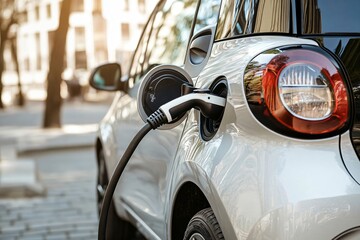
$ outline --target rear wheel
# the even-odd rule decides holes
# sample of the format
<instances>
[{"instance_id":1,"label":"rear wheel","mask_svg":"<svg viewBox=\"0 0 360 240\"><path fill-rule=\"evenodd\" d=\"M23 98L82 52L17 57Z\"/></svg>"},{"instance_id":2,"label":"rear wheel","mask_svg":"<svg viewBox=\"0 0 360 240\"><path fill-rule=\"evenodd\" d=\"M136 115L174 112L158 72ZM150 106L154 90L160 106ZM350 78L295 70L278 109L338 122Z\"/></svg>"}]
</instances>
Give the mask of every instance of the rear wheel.
<instances>
[{"instance_id":1,"label":"rear wheel","mask_svg":"<svg viewBox=\"0 0 360 240\"><path fill-rule=\"evenodd\" d=\"M188 225L184 235L184 240L224 240L224 237L222 233L221 229L215 216L211 208L207 208L200 211L193 216Z\"/></svg>"},{"instance_id":2,"label":"rear wheel","mask_svg":"<svg viewBox=\"0 0 360 240\"><path fill-rule=\"evenodd\" d=\"M109 211L107 222L106 239L108 240L117 239L130 240L136 239L140 239L135 228L128 222L122 219L117 215L113 200L112 200ZM98 165L97 188L97 200L98 212L100 216L100 213L103 199L106 188L109 182L108 174L107 174L104 155L102 148L98 155Z\"/></svg>"}]
</instances>

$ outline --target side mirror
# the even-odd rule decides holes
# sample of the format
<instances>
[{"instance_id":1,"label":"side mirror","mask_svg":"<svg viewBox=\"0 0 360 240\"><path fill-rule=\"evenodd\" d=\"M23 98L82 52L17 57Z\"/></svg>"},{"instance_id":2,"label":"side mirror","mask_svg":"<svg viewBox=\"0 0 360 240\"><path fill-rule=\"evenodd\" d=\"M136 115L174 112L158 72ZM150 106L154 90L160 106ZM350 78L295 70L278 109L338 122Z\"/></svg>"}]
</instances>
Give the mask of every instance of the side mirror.
<instances>
[{"instance_id":1,"label":"side mirror","mask_svg":"<svg viewBox=\"0 0 360 240\"><path fill-rule=\"evenodd\" d=\"M109 91L113 91L122 90L123 87L121 83L121 66L117 63L106 63L108 64L101 65L95 68L91 74L90 76L89 83L92 87L98 90Z\"/></svg>"},{"instance_id":2,"label":"side mirror","mask_svg":"<svg viewBox=\"0 0 360 240\"><path fill-rule=\"evenodd\" d=\"M138 110L140 115L144 122L146 122L146 119L162 105L183 95L183 91L184 85L191 86L193 85L192 79L186 71L180 67L172 65L160 65L155 67L148 72L143 79L139 87L138 98ZM169 129L179 125L186 116L186 114L175 119L170 123L162 126L158 129Z\"/></svg>"}]
</instances>

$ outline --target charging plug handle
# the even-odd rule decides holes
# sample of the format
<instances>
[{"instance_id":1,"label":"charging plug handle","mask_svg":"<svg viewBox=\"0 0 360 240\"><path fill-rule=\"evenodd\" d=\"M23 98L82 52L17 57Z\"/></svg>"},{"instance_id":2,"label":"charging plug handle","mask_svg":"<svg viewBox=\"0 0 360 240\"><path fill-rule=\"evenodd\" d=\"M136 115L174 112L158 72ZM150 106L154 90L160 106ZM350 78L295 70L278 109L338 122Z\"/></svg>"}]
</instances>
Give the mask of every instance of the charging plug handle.
<instances>
[{"instance_id":1,"label":"charging plug handle","mask_svg":"<svg viewBox=\"0 0 360 240\"><path fill-rule=\"evenodd\" d=\"M184 95L169 102L161 106L158 110L148 117L147 121L154 129L166 123L170 123L174 119L190 109L194 108L200 111L205 117L217 120L221 115L225 106L226 99L215 95L210 93L189 93L191 94Z\"/></svg>"}]
</instances>

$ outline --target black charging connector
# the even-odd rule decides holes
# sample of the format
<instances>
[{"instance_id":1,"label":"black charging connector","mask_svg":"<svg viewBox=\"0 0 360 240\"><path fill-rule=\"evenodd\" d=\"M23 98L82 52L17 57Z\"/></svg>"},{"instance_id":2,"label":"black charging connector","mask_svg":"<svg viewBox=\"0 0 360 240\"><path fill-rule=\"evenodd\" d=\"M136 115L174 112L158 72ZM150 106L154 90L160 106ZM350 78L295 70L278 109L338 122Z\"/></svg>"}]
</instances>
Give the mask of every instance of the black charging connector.
<instances>
[{"instance_id":1,"label":"black charging connector","mask_svg":"<svg viewBox=\"0 0 360 240\"><path fill-rule=\"evenodd\" d=\"M167 118L163 111L160 109L159 109L156 111L147 118L147 123L151 125L152 129L156 129L163 125L163 124L167 123Z\"/></svg>"}]
</instances>

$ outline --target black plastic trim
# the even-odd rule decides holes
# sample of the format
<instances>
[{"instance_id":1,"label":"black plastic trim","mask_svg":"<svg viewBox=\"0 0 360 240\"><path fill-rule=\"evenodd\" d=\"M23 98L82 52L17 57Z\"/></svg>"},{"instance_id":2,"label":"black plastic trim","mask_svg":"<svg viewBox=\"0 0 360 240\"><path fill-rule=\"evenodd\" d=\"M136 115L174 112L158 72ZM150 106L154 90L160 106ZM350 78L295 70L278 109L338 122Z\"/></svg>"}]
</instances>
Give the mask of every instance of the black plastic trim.
<instances>
[{"instance_id":1,"label":"black plastic trim","mask_svg":"<svg viewBox=\"0 0 360 240\"><path fill-rule=\"evenodd\" d=\"M340 240L345 238L343 237L345 237L349 234L356 232L360 232L360 226L356 226L356 227L351 228L339 234L335 237L334 236L333 240Z\"/></svg>"},{"instance_id":2,"label":"black plastic trim","mask_svg":"<svg viewBox=\"0 0 360 240\"><path fill-rule=\"evenodd\" d=\"M218 130L222 120L224 111L219 118L219 119L215 120L206 117L200 113L200 122L199 126L200 136L201 136L203 140L208 141L212 139L215 135ZM222 97L227 98L228 90L228 86L227 79L224 77L220 77L214 81L209 88L210 92L218 96Z\"/></svg>"},{"instance_id":3,"label":"black plastic trim","mask_svg":"<svg viewBox=\"0 0 360 240\"><path fill-rule=\"evenodd\" d=\"M227 41L236 39L247 38L257 36L280 36L293 37L297 37L297 35L291 33L277 32L263 32L259 33L255 33L240 35L233 36L225 38L220 39L216 39L213 41L217 43L220 42Z\"/></svg>"},{"instance_id":4,"label":"black plastic trim","mask_svg":"<svg viewBox=\"0 0 360 240\"><path fill-rule=\"evenodd\" d=\"M212 25L201 29L194 35L192 37L190 41L189 46L187 50L184 66L184 68L189 74L192 78L194 78L199 75L201 71L205 66L211 54L212 49L214 41L215 33L215 27L216 26ZM195 45L200 45L202 49L207 49L205 53L201 50L197 49L191 49L192 46L194 46L194 42L198 41L200 37L205 37L204 41L201 42ZM201 56L194 56L200 52L201 51L202 51ZM197 51L199 52L192 52L193 50Z\"/></svg>"}]
</instances>

